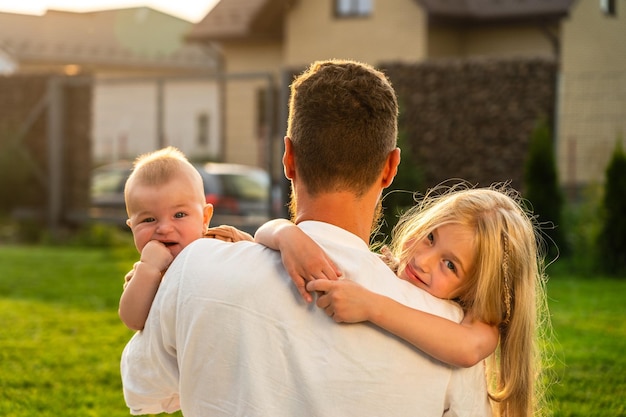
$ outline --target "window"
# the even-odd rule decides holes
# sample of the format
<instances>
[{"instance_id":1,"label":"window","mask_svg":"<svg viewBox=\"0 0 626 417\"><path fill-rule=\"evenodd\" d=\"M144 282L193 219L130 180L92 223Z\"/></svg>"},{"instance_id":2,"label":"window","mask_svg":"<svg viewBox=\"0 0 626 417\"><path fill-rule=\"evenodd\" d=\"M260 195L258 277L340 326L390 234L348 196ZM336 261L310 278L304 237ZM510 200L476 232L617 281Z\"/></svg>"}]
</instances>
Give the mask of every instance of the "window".
<instances>
[{"instance_id":1,"label":"window","mask_svg":"<svg viewBox=\"0 0 626 417\"><path fill-rule=\"evenodd\" d=\"M362 17L371 15L373 8L373 0L335 0L335 15L338 17Z\"/></svg>"},{"instance_id":2,"label":"window","mask_svg":"<svg viewBox=\"0 0 626 417\"><path fill-rule=\"evenodd\" d=\"M607 16L616 16L616 0L600 0L600 7L603 13Z\"/></svg>"}]
</instances>

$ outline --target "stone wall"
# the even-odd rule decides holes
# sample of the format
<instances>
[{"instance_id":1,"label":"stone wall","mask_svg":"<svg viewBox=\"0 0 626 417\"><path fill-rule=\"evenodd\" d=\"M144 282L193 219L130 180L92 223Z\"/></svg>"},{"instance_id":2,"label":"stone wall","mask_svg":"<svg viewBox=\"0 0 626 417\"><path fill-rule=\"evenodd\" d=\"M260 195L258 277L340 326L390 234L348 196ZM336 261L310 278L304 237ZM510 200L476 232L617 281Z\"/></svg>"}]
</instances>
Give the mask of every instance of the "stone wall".
<instances>
[{"instance_id":1,"label":"stone wall","mask_svg":"<svg viewBox=\"0 0 626 417\"><path fill-rule=\"evenodd\" d=\"M555 99L556 66L554 62L543 59L501 59L444 60L414 64L387 64L382 66L396 89L399 99L401 115L399 130L411 147L413 157L424 175L425 187L431 187L451 178L463 179L480 186L487 186L495 182L510 181L514 188L522 190L523 168L532 129L539 119L544 118L552 123Z\"/></svg>"}]
</instances>

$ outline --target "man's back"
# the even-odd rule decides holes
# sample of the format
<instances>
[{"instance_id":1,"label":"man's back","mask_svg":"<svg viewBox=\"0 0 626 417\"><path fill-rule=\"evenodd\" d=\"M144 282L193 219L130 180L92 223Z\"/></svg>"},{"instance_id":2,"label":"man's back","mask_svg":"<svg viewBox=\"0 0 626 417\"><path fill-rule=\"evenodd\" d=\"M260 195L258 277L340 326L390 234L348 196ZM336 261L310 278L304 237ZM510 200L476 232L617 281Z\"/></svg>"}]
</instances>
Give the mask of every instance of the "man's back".
<instances>
[{"instance_id":1,"label":"man's back","mask_svg":"<svg viewBox=\"0 0 626 417\"><path fill-rule=\"evenodd\" d=\"M453 415L479 416L489 414L482 366L455 370L430 358L403 341L370 324L339 325L313 305L305 305L283 268L278 253L251 243L227 244L210 239L202 239L187 248L171 266L165 277L143 334L138 334L126 349L123 360L125 391L129 405L144 413L175 409L178 395L185 416L383 416L442 415L449 406ZM445 301L436 299L396 277L358 237L325 223L305 222L300 226L327 251L348 279L352 279L371 289L404 303L459 321L461 314L458 308ZM124 370L138 366L154 367L154 374L142 381Z\"/></svg>"}]
</instances>

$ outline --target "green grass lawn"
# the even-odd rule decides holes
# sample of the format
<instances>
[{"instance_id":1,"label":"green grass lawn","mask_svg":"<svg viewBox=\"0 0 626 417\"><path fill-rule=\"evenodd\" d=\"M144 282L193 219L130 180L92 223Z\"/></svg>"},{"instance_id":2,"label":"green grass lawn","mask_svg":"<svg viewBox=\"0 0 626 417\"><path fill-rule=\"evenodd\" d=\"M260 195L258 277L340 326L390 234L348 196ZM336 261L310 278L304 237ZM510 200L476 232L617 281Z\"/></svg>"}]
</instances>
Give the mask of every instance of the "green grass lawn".
<instances>
[{"instance_id":1,"label":"green grass lawn","mask_svg":"<svg viewBox=\"0 0 626 417\"><path fill-rule=\"evenodd\" d=\"M579 277L555 276L549 281L548 290L549 302L555 334L558 342L555 351L557 383L552 389L554 416L626 416L626 279L604 279L596 277Z\"/></svg>"},{"instance_id":2,"label":"green grass lawn","mask_svg":"<svg viewBox=\"0 0 626 417\"><path fill-rule=\"evenodd\" d=\"M132 332L126 329L117 317L117 306L124 273L131 268L137 255L130 242L127 249L95 249L0 246L0 380L0 416L10 417L19 416L101 416L112 417L129 415L123 400L119 372L119 356ZM552 389L553 416L626 416L626 279L612 280L595 277L568 277L561 274L551 279L549 286L550 305L555 332L559 343L555 349L556 364L554 370L559 379Z\"/></svg>"}]
</instances>

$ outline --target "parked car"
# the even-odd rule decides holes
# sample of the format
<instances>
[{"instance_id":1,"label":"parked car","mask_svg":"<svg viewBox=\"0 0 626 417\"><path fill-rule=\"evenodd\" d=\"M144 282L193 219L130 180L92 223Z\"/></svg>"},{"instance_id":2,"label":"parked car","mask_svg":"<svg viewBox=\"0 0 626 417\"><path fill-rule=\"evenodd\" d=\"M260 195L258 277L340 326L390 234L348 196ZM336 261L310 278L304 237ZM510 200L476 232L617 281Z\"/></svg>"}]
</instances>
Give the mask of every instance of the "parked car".
<instances>
[{"instance_id":1,"label":"parked car","mask_svg":"<svg viewBox=\"0 0 626 417\"><path fill-rule=\"evenodd\" d=\"M259 226L270 218L270 207L271 203L270 188L270 179L268 173L261 169L244 165L219 163L208 163L195 165L203 179L206 201L214 206L214 212L210 225L215 226L223 224L231 225L247 232L253 234ZM107 165L97 168L93 171L91 182L91 204L89 212L89 216L92 221L113 224L125 227L127 217L123 193L125 183L132 169L132 162L123 161Z\"/></svg>"}]
</instances>

